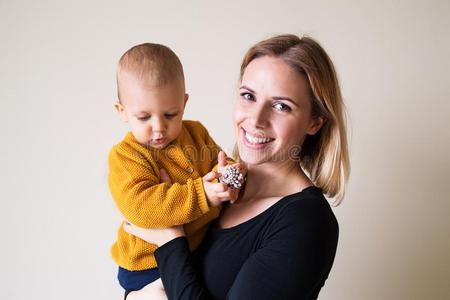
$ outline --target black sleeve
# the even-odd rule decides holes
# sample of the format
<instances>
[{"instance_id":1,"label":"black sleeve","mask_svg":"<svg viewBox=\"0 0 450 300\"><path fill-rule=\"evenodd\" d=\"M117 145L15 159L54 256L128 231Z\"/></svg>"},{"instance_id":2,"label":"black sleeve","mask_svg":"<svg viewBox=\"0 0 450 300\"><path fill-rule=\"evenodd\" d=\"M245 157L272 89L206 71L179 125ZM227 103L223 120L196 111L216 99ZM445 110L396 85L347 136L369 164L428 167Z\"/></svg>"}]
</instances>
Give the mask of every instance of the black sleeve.
<instances>
[{"instance_id":1,"label":"black sleeve","mask_svg":"<svg viewBox=\"0 0 450 300\"><path fill-rule=\"evenodd\" d=\"M240 270L228 294L226 299L316 299L318 294L326 279L333 263L337 244L338 232L337 223L331 210L319 208L314 204L310 207L293 203L281 211L265 236L261 245L257 251L251 254ZM167 295L169 299L212 299L208 294L198 278L190 257L188 246L184 238L178 238L158 249L155 254Z\"/></svg>"},{"instance_id":2,"label":"black sleeve","mask_svg":"<svg viewBox=\"0 0 450 300\"><path fill-rule=\"evenodd\" d=\"M158 248L154 254L156 259L167 297L171 299L183 300L212 299L203 286L197 276L193 261L192 261L188 244L185 237L178 237Z\"/></svg>"}]
</instances>

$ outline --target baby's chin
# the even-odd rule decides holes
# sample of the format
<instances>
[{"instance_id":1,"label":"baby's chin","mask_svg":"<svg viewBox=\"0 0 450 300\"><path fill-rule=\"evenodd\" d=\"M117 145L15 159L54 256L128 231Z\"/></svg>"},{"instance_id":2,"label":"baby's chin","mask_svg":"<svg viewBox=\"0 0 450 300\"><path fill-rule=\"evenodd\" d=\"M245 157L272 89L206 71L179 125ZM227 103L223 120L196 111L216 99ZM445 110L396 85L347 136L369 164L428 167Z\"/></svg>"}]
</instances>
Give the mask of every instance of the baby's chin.
<instances>
[{"instance_id":1,"label":"baby's chin","mask_svg":"<svg viewBox=\"0 0 450 300\"><path fill-rule=\"evenodd\" d=\"M155 142L152 140L147 143L147 145L152 148L160 150L165 148L172 143L172 140L167 140Z\"/></svg>"},{"instance_id":2,"label":"baby's chin","mask_svg":"<svg viewBox=\"0 0 450 300\"><path fill-rule=\"evenodd\" d=\"M151 141L140 141L138 140L139 143L144 146L148 149L159 149L159 150L164 148L169 144L167 143L154 143Z\"/></svg>"},{"instance_id":3,"label":"baby's chin","mask_svg":"<svg viewBox=\"0 0 450 300\"><path fill-rule=\"evenodd\" d=\"M158 145L154 145L151 143L149 144L148 144L151 148L161 150L159 149L164 149L167 145L168 144Z\"/></svg>"}]
</instances>

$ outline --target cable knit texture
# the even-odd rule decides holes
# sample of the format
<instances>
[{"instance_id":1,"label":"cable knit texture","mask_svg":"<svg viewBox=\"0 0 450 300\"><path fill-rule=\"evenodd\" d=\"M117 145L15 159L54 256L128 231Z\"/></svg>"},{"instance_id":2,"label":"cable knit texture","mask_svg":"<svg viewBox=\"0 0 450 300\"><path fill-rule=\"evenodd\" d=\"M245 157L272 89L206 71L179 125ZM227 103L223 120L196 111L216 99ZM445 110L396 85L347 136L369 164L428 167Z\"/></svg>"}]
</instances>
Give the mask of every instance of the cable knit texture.
<instances>
[{"instance_id":1,"label":"cable knit texture","mask_svg":"<svg viewBox=\"0 0 450 300\"><path fill-rule=\"evenodd\" d=\"M201 243L209 223L219 215L220 207L209 207L203 186L202 177L217 166L217 155L220 150L201 123L196 121L183 121L183 127L179 137L163 149L159 150L147 147L137 142L130 131L121 142L113 147L109 155L109 186L114 200L122 215L132 223L145 228L163 228L183 224L191 251ZM130 271L142 270L156 267L157 265L153 254L157 247L125 232L121 225L118 231L118 237L111 249L111 255L118 265ZM160 171L161 167L166 170L174 184L161 183Z\"/></svg>"}]
</instances>

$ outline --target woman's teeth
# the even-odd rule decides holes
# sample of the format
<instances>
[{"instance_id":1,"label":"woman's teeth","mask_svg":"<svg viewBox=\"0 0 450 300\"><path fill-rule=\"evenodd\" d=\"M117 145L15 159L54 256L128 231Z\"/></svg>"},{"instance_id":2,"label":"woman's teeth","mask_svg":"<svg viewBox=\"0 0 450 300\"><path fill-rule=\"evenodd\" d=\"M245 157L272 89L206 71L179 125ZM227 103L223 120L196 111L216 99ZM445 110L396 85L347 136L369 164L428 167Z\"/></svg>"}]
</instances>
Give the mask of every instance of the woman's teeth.
<instances>
[{"instance_id":1,"label":"woman's teeth","mask_svg":"<svg viewBox=\"0 0 450 300\"><path fill-rule=\"evenodd\" d=\"M246 139L251 143L254 144L262 144L270 142L275 139L269 138L261 138L250 135L248 132L245 132Z\"/></svg>"}]
</instances>

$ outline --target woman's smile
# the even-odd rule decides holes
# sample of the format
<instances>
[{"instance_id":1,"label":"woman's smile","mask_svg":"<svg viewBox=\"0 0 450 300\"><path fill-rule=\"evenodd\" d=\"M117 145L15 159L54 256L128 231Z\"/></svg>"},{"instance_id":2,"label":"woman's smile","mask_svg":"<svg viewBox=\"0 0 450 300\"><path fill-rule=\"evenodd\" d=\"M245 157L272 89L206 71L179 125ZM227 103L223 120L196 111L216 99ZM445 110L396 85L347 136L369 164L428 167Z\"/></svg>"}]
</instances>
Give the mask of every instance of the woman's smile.
<instances>
[{"instance_id":1,"label":"woman's smile","mask_svg":"<svg viewBox=\"0 0 450 300\"><path fill-rule=\"evenodd\" d=\"M257 133L259 134L254 134L250 133L244 129L242 128L241 127L243 135L242 133L241 135L243 138L244 143L248 146L254 149L259 149L263 148L267 146L275 140L274 138L266 137L265 134Z\"/></svg>"}]
</instances>

